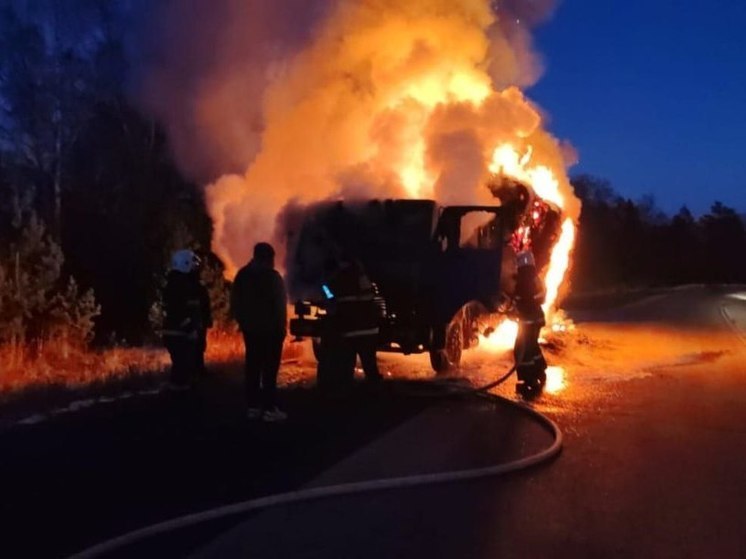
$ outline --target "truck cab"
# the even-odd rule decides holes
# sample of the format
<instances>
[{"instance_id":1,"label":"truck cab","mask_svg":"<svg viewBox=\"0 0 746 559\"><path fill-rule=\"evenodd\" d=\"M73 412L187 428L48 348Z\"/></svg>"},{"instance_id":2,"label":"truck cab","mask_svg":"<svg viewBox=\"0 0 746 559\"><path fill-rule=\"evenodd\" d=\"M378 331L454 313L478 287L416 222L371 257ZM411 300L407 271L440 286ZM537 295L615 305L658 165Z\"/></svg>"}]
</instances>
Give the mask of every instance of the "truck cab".
<instances>
[{"instance_id":1,"label":"truck cab","mask_svg":"<svg viewBox=\"0 0 746 559\"><path fill-rule=\"evenodd\" d=\"M320 338L324 329L325 309L323 288L325 262L343 254L358 261L377 288L381 305L385 310L379 338L379 350L406 353L430 352L432 367L439 373L458 366L462 350L476 344L478 337L478 320L481 315L498 311L510 290L512 255L508 240L513 232L509 225L514 221L507 208L500 206L440 206L431 200L375 200L363 202L327 202L300 209L288 221L297 225L288 228L286 265L290 296L296 303L296 315L290 322L290 332L298 338Z\"/></svg>"}]
</instances>

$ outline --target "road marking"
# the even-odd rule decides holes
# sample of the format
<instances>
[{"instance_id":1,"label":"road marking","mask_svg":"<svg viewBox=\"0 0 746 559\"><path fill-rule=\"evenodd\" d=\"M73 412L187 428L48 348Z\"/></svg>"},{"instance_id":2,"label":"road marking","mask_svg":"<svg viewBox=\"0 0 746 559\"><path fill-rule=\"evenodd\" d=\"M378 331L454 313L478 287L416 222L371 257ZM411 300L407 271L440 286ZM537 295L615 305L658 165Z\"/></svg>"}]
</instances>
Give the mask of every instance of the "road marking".
<instances>
[{"instance_id":1,"label":"road marking","mask_svg":"<svg viewBox=\"0 0 746 559\"><path fill-rule=\"evenodd\" d=\"M24 425L32 425L40 423L46 421L48 418L48 416L41 414L36 414L23 419L17 422L17 424Z\"/></svg>"},{"instance_id":2,"label":"road marking","mask_svg":"<svg viewBox=\"0 0 746 559\"><path fill-rule=\"evenodd\" d=\"M184 389L173 388L166 383L162 383L154 388L147 389L143 389L136 391L125 391L113 396L102 396L95 398L82 399L73 401L63 407L54 408L45 414L35 414L26 417L9 424L8 429L18 426L36 425L53 419L57 417L89 408L110 404L143 396L156 396L171 391L180 391ZM292 363L299 360L290 359L292 360L285 360L281 363Z\"/></svg>"},{"instance_id":3,"label":"road marking","mask_svg":"<svg viewBox=\"0 0 746 559\"><path fill-rule=\"evenodd\" d=\"M90 407L96 404L96 399L84 399L82 400L78 400L71 403L67 408L71 411L76 411Z\"/></svg>"},{"instance_id":4,"label":"road marking","mask_svg":"<svg viewBox=\"0 0 746 559\"><path fill-rule=\"evenodd\" d=\"M118 402L130 399L137 396L152 396L164 393L168 390L167 385L162 385L152 389L144 389L136 392L126 391L114 396L82 399L73 401L66 406L55 408L45 414L34 414L21 419L9 425L8 429L17 426L23 426L36 425L53 419L62 415L72 413L89 408Z\"/></svg>"},{"instance_id":5,"label":"road marking","mask_svg":"<svg viewBox=\"0 0 746 559\"><path fill-rule=\"evenodd\" d=\"M55 408L50 411L48 415L51 417L55 417L61 415L63 415L69 413L74 410L72 410L69 406L67 407L61 407Z\"/></svg>"}]
</instances>

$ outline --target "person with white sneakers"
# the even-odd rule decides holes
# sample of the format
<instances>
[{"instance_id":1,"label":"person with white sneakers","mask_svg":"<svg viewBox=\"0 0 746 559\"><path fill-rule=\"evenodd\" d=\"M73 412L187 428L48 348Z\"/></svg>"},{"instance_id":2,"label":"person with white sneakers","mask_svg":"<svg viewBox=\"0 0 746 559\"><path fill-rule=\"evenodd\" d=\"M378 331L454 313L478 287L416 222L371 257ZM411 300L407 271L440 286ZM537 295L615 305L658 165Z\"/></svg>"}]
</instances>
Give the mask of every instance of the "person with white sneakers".
<instances>
[{"instance_id":1,"label":"person with white sneakers","mask_svg":"<svg viewBox=\"0 0 746 559\"><path fill-rule=\"evenodd\" d=\"M250 419L261 419L268 422L284 421L288 415L277 406L277 379L287 327L287 298L284 280L274 267L275 251L269 243L258 243L254 248L253 259L237 273L231 292L231 314L238 324L245 341L245 362L246 394L248 409L247 414Z\"/></svg>"}]
</instances>

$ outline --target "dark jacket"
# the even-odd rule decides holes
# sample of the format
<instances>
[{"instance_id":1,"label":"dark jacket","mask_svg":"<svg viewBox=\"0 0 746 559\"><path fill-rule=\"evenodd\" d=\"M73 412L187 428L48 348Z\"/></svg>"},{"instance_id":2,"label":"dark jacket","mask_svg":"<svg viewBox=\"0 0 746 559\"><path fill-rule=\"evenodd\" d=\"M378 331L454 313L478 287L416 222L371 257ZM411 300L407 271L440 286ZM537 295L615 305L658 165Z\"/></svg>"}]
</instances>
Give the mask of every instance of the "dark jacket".
<instances>
[{"instance_id":1,"label":"dark jacket","mask_svg":"<svg viewBox=\"0 0 746 559\"><path fill-rule=\"evenodd\" d=\"M242 332L247 333L276 334L285 335L287 326L287 298L284 281L281 276L275 269L253 260L239 271L232 287L230 305L232 317L236 320Z\"/></svg>"},{"instance_id":2,"label":"dark jacket","mask_svg":"<svg viewBox=\"0 0 746 559\"><path fill-rule=\"evenodd\" d=\"M164 336L178 336L201 335L213 324L210 306L209 295L206 289L201 283L197 274L186 274L172 270L168 273L166 285L163 294L165 316L164 321Z\"/></svg>"}]
</instances>

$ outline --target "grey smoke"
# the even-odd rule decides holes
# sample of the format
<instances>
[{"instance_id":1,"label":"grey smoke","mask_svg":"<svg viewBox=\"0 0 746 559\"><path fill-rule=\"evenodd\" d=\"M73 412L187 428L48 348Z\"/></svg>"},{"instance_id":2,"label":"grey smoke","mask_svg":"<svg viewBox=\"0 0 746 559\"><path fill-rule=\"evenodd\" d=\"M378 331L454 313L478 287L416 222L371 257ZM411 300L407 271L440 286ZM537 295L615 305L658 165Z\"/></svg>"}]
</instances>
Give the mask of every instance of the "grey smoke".
<instances>
[{"instance_id":1,"label":"grey smoke","mask_svg":"<svg viewBox=\"0 0 746 559\"><path fill-rule=\"evenodd\" d=\"M132 19L130 49L135 69L135 80L131 91L137 103L165 126L180 169L192 179L206 183L225 173L244 171L258 151L263 130L262 109L263 92L273 73L282 71L282 62L302 48L312 35L315 23L322 18L332 2L325 0L134 0L131 4Z\"/></svg>"}]
</instances>

